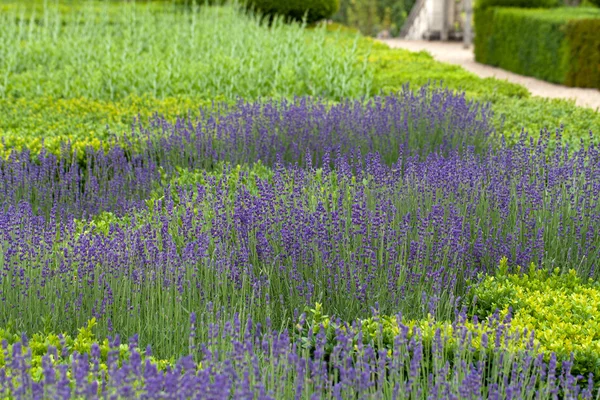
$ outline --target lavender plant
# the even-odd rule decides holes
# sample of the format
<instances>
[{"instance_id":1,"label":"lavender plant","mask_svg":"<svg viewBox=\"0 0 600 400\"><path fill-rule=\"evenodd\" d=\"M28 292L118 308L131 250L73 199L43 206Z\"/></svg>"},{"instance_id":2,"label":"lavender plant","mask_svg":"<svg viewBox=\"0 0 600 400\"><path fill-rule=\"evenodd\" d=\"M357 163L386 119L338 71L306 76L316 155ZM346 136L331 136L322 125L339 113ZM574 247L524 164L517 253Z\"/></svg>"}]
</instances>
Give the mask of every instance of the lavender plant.
<instances>
[{"instance_id":1,"label":"lavender plant","mask_svg":"<svg viewBox=\"0 0 600 400\"><path fill-rule=\"evenodd\" d=\"M320 166L329 161L331 166L335 157L344 156L363 161L368 154L378 154L386 164L393 164L403 157L417 154L423 156L435 152L445 155L454 150L461 151L472 146L477 152L486 151L489 146L499 143L492 124L490 108L465 99L464 95L441 88L425 86L415 92L405 86L402 91L388 96L376 97L368 101L347 100L329 106L324 99L296 98L291 101L268 101L253 103L241 101L232 109L225 106L216 113L208 113L194 120L179 119L174 125L163 118L156 118L145 126L141 125L136 136L162 138L152 150L163 160L174 146L179 152L178 157L188 159L187 168L207 168L216 160L227 161L236 164L251 163L260 160L269 166L281 161L285 165Z\"/></svg>"},{"instance_id":2,"label":"lavender plant","mask_svg":"<svg viewBox=\"0 0 600 400\"><path fill-rule=\"evenodd\" d=\"M535 141L524 134L514 145L495 140L488 110L447 91L424 89L416 94L406 90L399 95L332 105L306 98L252 104L241 102L232 108L171 124L159 117L133 127L132 135L106 150L88 150L83 160L66 148L62 155L15 153L0 162L0 325L26 332L74 332L95 317L99 338L138 335L141 348L151 343L159 359L193 355L163 374L140 362L139 352L132 347L130 363L112 365L104 375L86 370L86 355L73 355L76 381L69 380L68 366L46 364L44 384L27 379L30 369L19 345L0 378L3 395L24 396L95 393L125 397L196 393L212 396L302 396L312 393L328 398L392 396L423 397L427 386L441 397L464 396L593 396L565 361L561 379L556 376L556 360L538 359L534 348L492 351L494 357L478 360L467 343L456 359L424 362L423 343L417 332L410 337L398 335L398 345L384 351L368 342L355 351L323 352L326 339L318 330L310 340L317 344L308 350L290 339L289 331L304 306L319 302L345 322L371 316L374 307L387 316L402 312L406 318L421 318L429 314L440 320L451 319L474 283L493 270L504 256L508 265L570 266L582 277L598 279L600 204L600 153L595 145L574 151L546 132ZM344 332L334 332L339 343L350 343ZM251 329L241 330L239 321L252 320Z\"/></svg>"},{"instance_id":3,"label":"lavender plant","mask_svg":"<svg viewBox=\"0 0 600 400\"><path fill-rule=\"evenodd\" d=\"M126 138L114 136L106 150L88 148L87 152L75 152L67 143L58 156L45 152L32 155L27 151L13 151L7 160L0 159L0 199L5 206L25 201L31 203L34 212L48 215L52 212L61 214L70 213L79 217L105 211L120 213L137 206L166 177L177 175L177 168L212 170L221 162L242 164L260 161L265 165L271 166L278 162L306 167L333 166L336 158L346 157L363 166L367 156L375 154L390 165L406 157L437 152L443 154L472 147L479 153L494 143L494 129L490 125L490 110L465 100L464 96L442 89L425 87L415 93L407 88L393 96L378 97L366 103L355 100L328 106L326 101L300 98L290 101L263 101L254 103L240 102L234 107L221 104L193 119L180 119L174 125L158 115L145 124L138 120L132 127L132 134Z\"/></svg>"},{"instance_id":4,"label":"lavender plant","mask_svg":"<svg viewBox=\"0 0 600 400\"><path fill-rule=\"evenodd\" d=\"M600 237L595 229L600 215L598 201L598 149L590 148L570 154L561 147L548 157L545 140L533 145L524 141L514 147L502 147L483 155L454 151L446 157L434 153L423 158L416 155L389 166L372 154L361 161L341 156L334 160L332 168L309 169L276 165L272 173L254 173L225 167L220 173L199 172L190 185L182 183L156 191L143 207L120 218L109 218L101 230L95 222L76 223L73 219L45 221L24 201L0 214L2 252L0 290L4 311L0 323L12 322L29 330L63 330L70 332L96 316L103 336L113 329L127 336L138 332L142 341L155 344L158 352L180 353L185 347L185 326L188 310L201 309L208 300L226 308L224 313L241 312L260 321L270 316L275 324L286 324L292 312L318 300L345 320L367 315L376 302L387 315L400 311L413 318L430 314L448 319L468 289L465 281L494 270L499 260L506 256L511 265L526 265L533 261L547 269L569 264L582 276L596 278Z\"/></svg>"},{"instance_id":5,"label":"lavender plant","mask_svg":"<svg viewBox=\"0 0 600 400\"><path fill-rule=\"evenodd\" d=\"M211 335L208 341L197 343L203 364L194 363L195 352L181 359L173 366L161 371L150 360L151 350L139 351L136 338L129 342L129 358L119 363L120 343L118 337L110 341L106 371L99 368L101 361L97 345L93 345L90 353L81 353L65 348L60 358L71 359L69 363L57 362L56 348L50 346L43 357L41 376L32 380L31 352L26 338L11 345L3 341L3 365L0 369L0 395L15 398L68 398L80 396L93 399L110 397L155 399L164 398L252 398L265 399L310 397L327 399L366 398L418 399L423 398L528 398L551 399L556 397L590 399L600 395L593 385L594 380L572 374L568 361L559 367L553 355L548 363L537 353L526 335L509 335L505 325L499 325L490 337L487 332L473 335L464 322L456 323L454 335L446 336L437 329L432 339L422 338L420 330L400 323L399 332L390 349L380 349L369 343L364 344L346 331L339 328L334 335L335 345L330 353L324 352L327 341L323 330L313 335L316 346L313 353L294 342L287 331L279 332L248 319L244 325L236 315L232 320L210 326ZM522 351L515 351L513 345L526 344ZM199 321L192 315L192 325ZM474 347L479 350L474 357Z\"/></svg>"}]
</instances>

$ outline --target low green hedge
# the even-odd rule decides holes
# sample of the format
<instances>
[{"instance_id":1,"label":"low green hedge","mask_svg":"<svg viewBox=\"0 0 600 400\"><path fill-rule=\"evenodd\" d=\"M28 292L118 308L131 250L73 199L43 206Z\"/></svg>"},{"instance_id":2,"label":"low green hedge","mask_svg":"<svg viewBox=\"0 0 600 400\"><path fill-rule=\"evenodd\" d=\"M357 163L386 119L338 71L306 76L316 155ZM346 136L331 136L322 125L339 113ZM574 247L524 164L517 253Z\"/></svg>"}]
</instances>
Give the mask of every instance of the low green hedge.
<instances>
[{"instance_id":1,"label":"low green hedge","mask_svg":"<svg viewBox=\"0 0 600 400\"><path fill-rule=\"evenodd\" d=\"M482 281L475 285L467 297L472 307L471 312L481 318L488 318L498 309L502 318L510 311L512 315L511 326L535 333L535 339L541 352L547 354L554 352L559 360L568 360L573 354L574 362L572 371L587 377L589 373L593 373L597 383L600 373L600 283L590 278L586 280L578 276L575 270L562 271L558 267L552 272L536 268L533 263L525 272L519 266L516 273L509 273L508 260L503 258L496 276L488 276Z\"/></svg>"},{"instance_id":2,"label":"low green hedge","mask_svg":"<svg viewBox=\"0 0 600 400\"><path fill-rule=\"evenodd\" d=\"M464 92L469 99L491 104L494 114L495 125L498 131L508 137L519 134L524 129L534 136L544 129L554 130L562 126L563 130L562 140L569 143L573 148L578 148L582 140L587 145L600 142L600 113L590 108L579 107L572 101L560 99L547 99L530 95L526 88L517 84L494 78L481 78L457 65L448 64L437 61L427 52L412 52L402 49L391 49L386 45L368 38L361 38L358 42L358 53L362 59L367 58L374 77L371 94L390 93L398 91L406 84L415 89L427 83L436 82L453 90ZM351 46L355 33L349 33L335 39L341 45ZM595 135L590 137L590 131Z\"/></svg>"},{"instance_id":3,"label":"low green hedge","mask_svg":"<svg viewBox=\"0 0 600 400\"><path fill-rule=\"evenodd\" d=\"M478 62L495 66L521 74L536 77L547 81L571 86L600 88L600 13L600 9L590 8L558 8L550 10L530 10L513 8L479 7L475 13L475 58Z\"/></svg>"}]
</instances>

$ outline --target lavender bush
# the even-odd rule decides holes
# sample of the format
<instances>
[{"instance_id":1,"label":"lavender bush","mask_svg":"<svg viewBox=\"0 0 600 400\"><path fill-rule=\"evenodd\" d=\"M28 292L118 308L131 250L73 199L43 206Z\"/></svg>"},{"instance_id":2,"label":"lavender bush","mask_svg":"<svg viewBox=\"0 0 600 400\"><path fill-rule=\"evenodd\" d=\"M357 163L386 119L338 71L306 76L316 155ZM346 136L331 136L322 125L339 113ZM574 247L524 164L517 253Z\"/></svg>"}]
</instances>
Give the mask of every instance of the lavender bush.
<instances>
[{"instance_id":1,"label":"lavender bush","mask_svg":"<svg viewBox=\"0 0 600 400\"><path fill-rule=\"evenodd\" d=\"M146 129L141 125L135 137L162 138L152 151L163 160L174 147L179 151L178 157L188 159L188 168L207 168L216 160L227 161L235 164L252 163L260 160L269 166L277 162L303 166L320 166L337 156L346 156L364 161L365 155L377 153L385 163L391 164L408 155L418 154L423 156L433 152L446 154L451 151L474 147L479 153L495 143L495 131L491 123L491 112L488 107L466 100L464 96L445 89L424 86L417 93L406 88L394 95L374 98L368 101L346 100L336 104L328 104L322 100L298 97L292 101L267 101L255 103L240 102L231 110L225 106L216 113L205 114L194 121L180 119L174 125L162 118L154 118Z\"/></svg>"},{"instance_id":2,"label":"lavender bush","mask_svg":"<svg viewBox=\"0 0 600 400\"><path fill-rule=\"evenodd\" d=\"M438 385L439 397L534 396L551 397L559 391L566 397L582 389L566 366L560 386L541 361L532 368L534 354L511 353L510 364L493 360L487 373L466 354L446 370L427 370L418 378L397 361L421 365L414 347L380 355L375 346L358 357L346 355L325 364L319 351L305 353L285 336L305 305L319 302L346 322L371 315L374 306L384 314L420 318L430 314L439 319L452 319L472 284L507 257L509 265L568 266L584 277L598 279L600 204L600 152L593 146L574 151L560 144L550 148L553 137L546 131L535 141L524 134L514 145L496 141L487 110L443 90L424 90L415 95L407 90L397 96L331 105L308 99L247 104L171 124L159 117L133 128L132 136L107 150L89 151L81 158L66 148L62 156L15 153L0 162L0 325L27 332L74 332L92 318L97 318L99 337L138 334L142 347L151 343L159 358L189 355L191 332L196 343L216 343L219 358L204 352L201 371L187 372L188 367L140 379L140 363L107 372L112 383L95 389L127 396L168 392L171 384L201 394L222 389L235 396L292 396L313 393L328 397L392 396L421 398L427 386ZM275 327L282 336L268 333L259 340L287 343L281 352L245 348L237 360L238 345L229 332L217 341L213 327L236 316ZM190 328L189 315L214 303L209 320ZM68 389L65 367L56 367L64 378L48 383L61 393ZM13 376L26 376L28 364L15 360L11 369L25 372ZM40 394L40 384L22 380L22 387ZM6 394L13 380L0 372ZM234 392L246 386L233 384L247 381L248 392ZM81 391L91 390L83 380Z\"/></svg>"},{"instance_id":3,"label":"lavender bush","mask_svg":"<svg viewBox=\"0 0 600 400\"><path fill-rule=\"evenodd\" d=\"M222 105L192 121L181 119L173 125L157 115L145 126L140 121L132 126L132 136L125 138L113 138L122 144L99 150L90 149L84 154L73 154L69 144L65 144L61 157L46 152L33 156L27 151L13 152L7 160L0 159L0 199L5 207L25 201L31 204L35 213L84 216L106 211L122 213L139 205L160 182L161 177L175 175L177 166L192 169L213 169L217 163L224 161L239 164L261 161L268 166L279 162L306 167L327 165L332 167L336 158L345 157L356 163L365 162L367 156L375 154L388 164L396 163L405 157L417 154L424 156L432 152L446 153L473 146L479 153L492 143L493 129L489 124L490 110L465 100L464 96L441 89L431 89L424 87L417 94L406 89L396 95L376 98L368 102L351 101L329 106L324 101L299 98L293 101L264 101L256 103L240 103L234 108Z\"/></svg>"},{"instance_id":4,"label":"lavender bush","mask_svg":"<svg viewBox=\"0 0 600 400\"><path fill-rule=\"evenodd\" d=\"M390 349L382 349L361 341L355 347L356 338L340 329L335 332L333 351L326 353L327 338L322 330L312 336L317 347L311 352L292 340L287 331L277 332L270 325L262 326L249 320L243 325L237 315L229 322L209 325L210 337L173 366L161 371L149 359L152 350L139 351L135 337L129 344L130 359L119 363L120 342L117 336L111 343L106 370L99 368L100 356L97 346L93 345L90 352L81 354L65 348L60 357L70 362L59 363L56 349L50 346L42 359L42 369L38 379L32 379L32 357L26 341L10 345L3 340L4 367L0 368L0 395L21 399L61 398L82 397L88 398L199 399L231 398L250 399L314 398L333 399L364 398L415 399L427 398L442 399L474 398L478 399L567 398L591 399L600 394L594 388L592 378L572 375L569 361L559 366L553 354L548 363L535 349L527 334L508 334L507 325L500 325L492 332L473 336L464 321L455 325L455 334L448 338L437 329L433 339L425 340L419 330L400 323L400 331ZM516 351L510 347L521 343L525 344L524 350ZM202 357L201 365L195 362L194 357ZM199 321L192 314L192 326ZM196 343L192 334L190 344Z\"/></svg>"},{"instance_id":5,"label":"lavender bush","mask_svg":"<svg viewBox=\"0 0 600 400\"><path fill-rule=\"evenodd\" d=\"M597 279L599 205L598 201L600 152L594 147L570 154L560 147L548 157L545 139L534 145L524 141L512 148L504 147L479 156L472 151L452 152L449 156L405 157L402 164L386 165L374 154L361 161L340 156L333 163L333 170L277 166L270 172L254 174L234 167L217 173L199 172L191 184L178 184L156 192L141 208L120 218L110 216L101 230L96 222L51 219L44 222L25 201L0 213L1 277L2 324L12 321L33 331L47 329L73 331L91 317L99 319L103 335L111 328L127 336L139 333L142 341L155 344L158 351L180 352L185 346L187 310L199 309L209 300L262 321L269 315L276 324L284 324L294 310L319 300L345 320L366 314L377 301L387 315L400 311L413 318L431 313L440 318L448 318L468 288L466 282L494 269L501 258L507 256L510 265L527 265L532 261L545 268L568 265L583 276Z\"/></svg>"}]
</instances>

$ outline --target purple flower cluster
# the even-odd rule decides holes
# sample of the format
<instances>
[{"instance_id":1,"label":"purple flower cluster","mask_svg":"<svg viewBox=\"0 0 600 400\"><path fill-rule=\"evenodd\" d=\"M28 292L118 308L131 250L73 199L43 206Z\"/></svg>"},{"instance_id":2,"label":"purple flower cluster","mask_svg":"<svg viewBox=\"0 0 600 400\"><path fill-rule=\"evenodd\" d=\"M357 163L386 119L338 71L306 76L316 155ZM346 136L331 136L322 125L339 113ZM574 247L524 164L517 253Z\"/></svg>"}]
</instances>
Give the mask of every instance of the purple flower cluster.
<instances>
[{"instance_id":1,"label":"purple flower cluster","mask_svg":"<svg viewBox=\"0 0 600 400\"><path fill-rule=\"evenodd\" d=\"M17 205L22 202L30 204L36 214L47 217L88 216L109 210L122 213L140 205L142 199L147 197L160 178L159 166L144 155L138 154L132 155L121 147L117 146L109 150L89 151L83 164L79 162L77 154L72 154L68 146L64 148L62 156L57 156L46 152L33 156L26 150L22 152L14 152L6 159L0 158L0 201L4 209L10 205Z\"/></svg>"},{"instance_id":2,"label":"purple flower cluster","mask_svg":"<svg viewBox=\"0 0 600 400\"><path fill-rule=\"evenodd\" d=\"M335 104L308 98L298 98L292 101L274 100L249 103L241 101L231 109L221 109L217 112L202 114L196 121L180 119L173 125L163 118L154 118L146 129L141 124L134 137L162 137L154 152L161 155L174 148L188 160L190 168L203 167L216 160L226 161L236 164L252 163L261 160L264 164L273 165L278 162L306 167L321 166L341 156L363 160L369 154L378 154L388 165L409 154L426 155L433 152L446 154L452 150L472 147L478 150L486 150L495 132L491 121L492 113L488 107L466 100L464 96L448 90L425 86L415 93L406 88L394 95L374 98L368 101L349 100Z\"/></svg>"},{"instance_id":3,"label":"purple flower cluster","mask_svg":"<svg viewBox=\"0 0 600 400\"><path fill-rule=\"evenodd\" d=\"M234 308L268 303L274 320L321 299L328 308L336 309L344 320L367 314L377 302L385 314L400 311L413 318L431 313L447 319L467 289L466 281L493 270L505 255L511 265L569 266L582 275L597 278L600 247L600 167L600 152L594 147L569 154L559 149L548 156L545 139L534 145L525 142L480 156L470 151L446 156L408 157L399 165L388 166L375 157L367 157L365 166L343 157L336 158L333 171L276 166L269 177L227 170L215 175L205 171L197 184L169 187L145 209L109 221L102 231L94 222L81 225L72 220L44 222L26 202L0 213L0 303L4 309L0 323L22 319L32 330L43 330L42 322L27 310L34 310L41 315L62 315L54 327L71 332L92 317L113 325L117 332L132 336L138 317L158 336L160 329L171 329L177 349L185 349L185 309L200 309L206 301L221 299ZM161 312L165 306L173 313Z\"/></svg>"},{"instance_id":4,"label":"purple flower cluster","mask_svg":"<svg viewBox=\"0 0 600 400\"><path fill-rule=\"evenodd\" d=\"M474 364L468 356L433 365L418 336L399 336L392 352L361 343L357 353L344 332L336 332L336 349L324 351L329 340L323 335L314 337L315 348L305 349L283 332L261 334L257 324L243 331L238 323L218 325L239 312L263 323L269 318L275 326L286 326L294 312L319 301L346 321L370 315L373 307L388 315L400 312L411 319L430 314L442 319L451 318L473 281L494 269L503 256L513 265L574 268L581 275L597 279L600 254L600 150L593 146L575 151L554 142L546 132L536 141L524 135L516 144L494 143L487 110L445 91L424 89L416 95L407 90L396 96L332 105L306 99L283 102L240 103L234 108L170 124L158 117L110 151L88 151L85 156L15 153L0 163L0 324L14 324L29 331L74 332L94 316L98 321L99 336L139 334L140 343L153 345L160 358L202 351L202 368L198 371L188 357L164 373L145 363L135 350L126 364L112 363L106 373L93 368L95 355L72 355L72 365L55 366L46 357L42 381L31 380L29 359L18 349L4 356L6 368L0 370L0 398L9 392L16 397L117 396L121 397L286 398L314 396L328 398L382 397L387 398L422 397L427 391L440 398L533 396L536 390L544 397L592 394L581 390L565 362L563 372L531 353L497 353ZM210 301L216 304L212 326L197 321L193 310L203 310Z\"/></svg>"},{"instance_id":5,"label":"purple flower cluster","mask_svg":"<svg viewBox=\"0 0 600 400\"><path fill-rule=\"evenodd\" d=\"M118 364L119 339L112 341L105 370L99 368L100 356L95 344L90 353L64 355L71 362L62 365L53 363L56 350L51 346L42 358L42 370L37 379L33 380L31 351L24 343L16 342L10 350L5 340L2 345L5 363L0 369L0 396L18 399L68 398L215 399L229 398L244 399L300 399L308 397L328 399L373 398L407 399L414 398L457 399L461 398L488 399L554 398L591 399L596 395L592 378L572 375L569 361L559 365L553 354L547 359L528 344L520 350L510 350L510 344L530 342L526 335L508 333L507 326L500 324L491 334L503 340L488 340L488 333L474 334L463 322L455 323L455 332L452 336L442 335L438 328L433 339L424 339L419 329L399 324L399 333L389 348L381 348L354 336L348 329L338 329L331 339L336 343L329 353L324 350L328 340L323 329L310 338L316 345L311 353L290 337L287 331L275 332L249 320L243 327L237 316L232 321L211 327L212 339L200 345L201 364L195 364L192 354L182 358L172 366L160 371L149 357L149 347L144 354L131 344L129 359Z\"/></svg>"},{"instance_id":6,"label":"purple flower cluster","mask_svg":"<svg viewBox=\"0 0 600 400\"><path fill-rule=\"evenodd\" d=\"M269 166L281 161L287 165L313 166L332 165L338 157L364 162L369 154L375 154L389 165L410 154L427 154L434 151L443 152L470 146L482 149L488 142L493 130L490 123L491 111L449 91L425 87L416 94L407 89L396 95L372 99L367 104L354 100L329 106L324 101L299 98L293 101L264 101L253 103L241 102L234 107L222 106L210 112L203 112L194 120L179 119L174 125L157 116L149 121L148 126L133 124L131 137L116 139L122 143L107 150L88 149L84 155L71 155L71 149L66 145L61 156L44 153L35 156L26 151L12 153L9 159L0 161L0 203L5 206L23 201L31 203L35 212L47 216L51 214L85 216L104 211L123 213L139 205L160 182L161 174L172 174L175 167L212 169L218 161L240 164L260 161Z\"/></svg>"}]
</instances>

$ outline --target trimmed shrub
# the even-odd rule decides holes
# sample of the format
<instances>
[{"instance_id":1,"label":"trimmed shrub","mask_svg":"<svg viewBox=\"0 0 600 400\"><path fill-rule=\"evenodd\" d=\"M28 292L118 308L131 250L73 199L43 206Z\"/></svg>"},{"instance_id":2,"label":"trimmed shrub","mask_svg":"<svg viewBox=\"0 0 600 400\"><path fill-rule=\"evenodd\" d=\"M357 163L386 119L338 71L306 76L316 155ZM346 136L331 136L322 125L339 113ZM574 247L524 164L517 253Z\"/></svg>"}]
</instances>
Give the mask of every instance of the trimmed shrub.
<instances>
[{"instance_id":1,"label":"trimmed shrub","mask_svg":"<svg viewBox=\"0 0 600 400\"><path fill-rule=\"evenodd\" d=\"M567 24L566 33L569 44L569 50L568 59L570 62L570 68L566 77L565 83L570 86L600 88L600 18L598 19L588 19L571 21Z\"/></svg>"},{"instance_id":2,"label":"trimmed shrub","mask_svg":"<svg viewBox=\"0 0 600 400\"><path fill-rule=\"evenodd\" d=\"M558 268L551 272L531 265L525 274L517 266L517 273L509 273L508 259L502 258L496 276L488 276L474 284L466 299L470 309L468 318L460 314L455 322L435 320L431 317L415 320L405 319L397 315L378 315L348 323L325 314L321 304L317 303L314 309L305 307L306 318L302 318L296 327L296 341L306 348L316 349L315 335L322 330L325 334L324 352L331 353L338 344L335 332L347 332L356 346L359 342L388 350L393 349L396 338L404 332L408 339L418 336L423 342L425 350L431 350L434 340L442 341L447 354L455 355L466 344L462 341L467 339L473 358L482 362L482 353L489 353L490 348L482 344L483 335L498 347L504 347L515 353L532 347L549 362L553 353L559 363L569 362L571 371L586 378L592 373L596 383L600 383L600 282L580 278L574 270L562 271Z\"/></svg>"},{"instance_id":3,"label":"trimmed shrub","mask_svg":"<svg viewBox=\"0 0 600 400\"><path fill-rule=\"evenodd\" d=\"M557 7L559 4L559 0L476 0L476 7L480 8L495 7L507 7L530 8L546 8Z\"/></svg>"},{"instance_id":4,"label":"trimmed shrub","mask_svg":"<svg viewBox=\"0 0 600 400\"><path fill-rule=\"evenodd\" d=\"M496 276L489 276L475 286L468 297L472 307L472 313L482 319L489 318L497 309L502 317L508 315L509 309L512 314L511 324L513 328L520 329L526 328L531 332L535 332L535 338L541 352L548 354L554 352L559 360L565 361L574 356L572 371L583 376L593 373L596 378L600 375L600 283L591 279L587 281L579 277L574 269L564 273L558 267L551 273L544 269L537 269L532 263L526 273L522 273L519 266L517 273L509 273L508 261L505 257L500 263L500 267Z\"/></svg>"},{"instance_id":5,"label":"trimmed shrub","mask_svg":"<svg viewBox=\"0 0 600 400\"><path fill-rule=\"evenodd\" d=\"M572 86L600 88L600 38L597 34L600 30L600 10L589 8L578 9L564 8L549 10L528 10L512 8L478 8L475 14L475 58L478 62L495 66L517 73L538 78L551 82Z\"/></svg>"},{"instance_id":6,"label":"trimmed shrub","mask_svg":"<svg viewBox=\"0 0 600 400\"><path fill-rule=\"evenodd\" d=\"M253 7L257 10L267 15L281 15L289 19L300 21L306 16L307 23L311 23L331 17L338 11L340 4L340 0L248 0L249 6Z\"/></svg>"}]
</instances>

